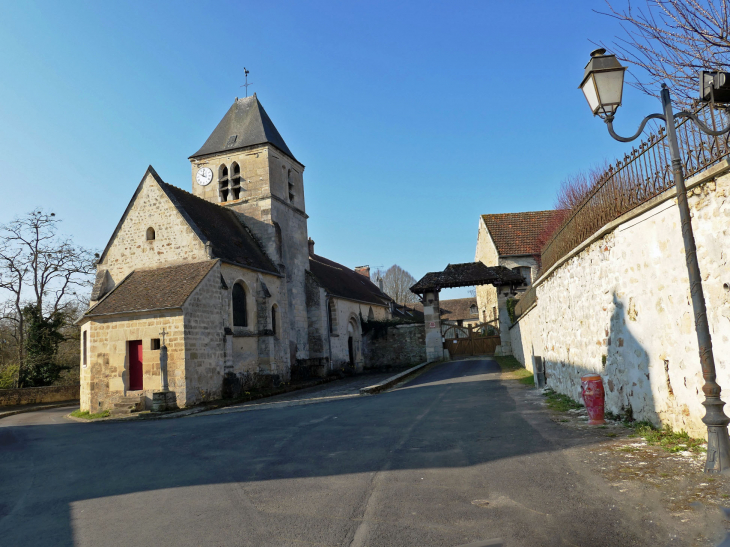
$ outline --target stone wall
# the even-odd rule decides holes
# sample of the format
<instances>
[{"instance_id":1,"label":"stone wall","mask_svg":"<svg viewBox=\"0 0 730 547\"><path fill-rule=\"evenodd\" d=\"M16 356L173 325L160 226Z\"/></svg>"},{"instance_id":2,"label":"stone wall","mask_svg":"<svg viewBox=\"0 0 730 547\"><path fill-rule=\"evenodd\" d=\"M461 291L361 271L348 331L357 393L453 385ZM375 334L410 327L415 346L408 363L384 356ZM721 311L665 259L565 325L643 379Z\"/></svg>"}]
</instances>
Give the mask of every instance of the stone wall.
<instances>
[{"instance_id":1,"label":"stone wall","mask_svg":"<svg viewBox=\"0 0 730 547\"><path fill-rule=\"evenodd\" d=\"M107 270L113 281L112 285L107 287L107 292L133 270L139 268L149 268L177 264L203 261L208 259L204 244L200 240L164 193L150 173L143 182L140 190L117 233L113 236L103 261L98 267L99 271ZM147 241L146 234L149 227L155 229L155 239Z\"/></svg>"},{"instance_id":2,"label":"stone wall","mask_svg":"<svg viewBox=\"0 0 730 547\"><path fill-rule=\"evenodd\" d=\"M159 361L159 350L152 350L152 339L161 338L160 333L164 328L167 334L166 343L168 350L168 388L176 393L178 406L184 406L186 402L184 327L182 310L172 311L132 314L92 318L81 326L81 340L85 339L83 333L88 332L88 366L81 365L80 382L80 408L92 412L111 408L126 395L141 395L146 408L151 408L152 393L161 389ZM129 340L141 340L143 351L143 391L128 391L129 382L128 345Z\"/></svg>"},{"instance_id":3,"label":"stone wall","mask_svg":"<svg viewBox=\"0 0 730 547\"><path fill-rule=\"evenodd\" d=\"M705 435L701 370L675 191L672 189L607 226L536 281L537 305L511 330L514 353L525 363L533 355L541 355L545 362L549 387L580 400L580 377L587 373L600 373L604 378L607 410L617 413L631 411L634 418L685 430L696 436ZM688 180L689 199L713 342L719 383L723 390L723 400L730 401L730 176L730 164L725 163Z\"/></svg>"},{"instance_id":4,"label":"stone wall","mask_svg":"<svg viewBox=\"0 0 730 547\"><path fill-rule=\"evenodd\" d=\"M371 305L340 298L330 297L334 303L336 316L329 343L330 349L330 362L333 369L344 368L349 365L349 358L348 339L352 335L354 348L355 370L362 371L365 363L363 354L361 318L366 319L372 307L375 320L383 321L390 318L389 308L383 306Z\"/></svg>"},{"instance_id":5,"label":"stone wall","mask_svg":"<svg viewBox=\"0 0 730 547\"><path fill-rule=\"evenodd\" d=\"M398 325L389 327L385 336L381 335L377 337L375 331L371 331L364 336L362 345L365 369L392 367L402 367L419 364L426 361L425 324L413 324L411 325Z\"/></svg>"},{"instance_id":6,"label":"stone wall","mask_svg":"<svg viewBox=\"0 0 730 547\"><path fill-rule=\"evenodd\" d=\"M211 202L219 203L218 174L222 164L229 168L229 175L234 161L241 167L241 192L238 200L230 200L223 204L242 215L242 220L249 228L269 255L286 275L287 285L287 296L281 299L280 308L287 308L287 318L289 330L290 360L309 358L306 299L305 294L305 271L309 269L307 218L305 207L303 179L304 166L270 145L266 144L248 149L230 152L192 161L192 179L193 193ZM210 167L214 173L213 181L209 185L202 187L195 182L196 172L203 167ZM290 182L293 198L289 198Z\"/></svg>"},{"instance_id":7,"label":"stone wall","mask_svg":"<svg viewBox=\"0 0 730 547\"><path fill-rule=\"evenodd\" d=\"M7 406L57 402L79 400L80 394L80 385L74 386L59 386L37 387L14 389L6 389L0 390L0 407Z\"/></svg>"},{"instance_id":8,"label":"stone wall","mask_svg":"<svg viewBox=\"0 0 730 547\"><path fill-rule=\"evenodd\" d=\"M480 215L475 258L475 262L481 262L488 266L494 266L499 264L499 256L495 245L481 216ZM477 303L479 311L479 317L482 322L490 321L497 318L495 311L498 307L497 294L497 289L492 285L476 286Z\"/></svg>"}]
</instances>

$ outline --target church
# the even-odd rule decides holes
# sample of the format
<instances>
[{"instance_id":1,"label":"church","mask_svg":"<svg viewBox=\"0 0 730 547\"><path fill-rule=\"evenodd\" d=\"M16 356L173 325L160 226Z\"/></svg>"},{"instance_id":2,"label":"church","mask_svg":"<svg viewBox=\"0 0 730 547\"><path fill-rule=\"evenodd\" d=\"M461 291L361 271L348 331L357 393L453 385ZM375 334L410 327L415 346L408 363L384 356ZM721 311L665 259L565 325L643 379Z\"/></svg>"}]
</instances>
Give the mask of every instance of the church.
<instances>
[{"instance_id":1,"label":"church","mask_svg":"<svg viewBox=\"0 0 730 547\"><path fill-rule=\"evenodd\" d=\"M247 389L290 381L293 375L326 375L337 369L361 370L363 365L361 320L389 320L395 311L392 299L370 280L368 267L353 270L314 253L314 241L308 237L304 189L304 165L296 159L255 95L237 99L200 149L189 157L192 170L192 193L164 182L150 165L98 261L89 308L79 321L81 332L81 410L96 411L123 407L151 408L153 396L166 383L165 399L169 406L185 407L207 400L236 396ZM161 375L161 354L166 355L165 380Z\"/></svg>"}]
</instances>

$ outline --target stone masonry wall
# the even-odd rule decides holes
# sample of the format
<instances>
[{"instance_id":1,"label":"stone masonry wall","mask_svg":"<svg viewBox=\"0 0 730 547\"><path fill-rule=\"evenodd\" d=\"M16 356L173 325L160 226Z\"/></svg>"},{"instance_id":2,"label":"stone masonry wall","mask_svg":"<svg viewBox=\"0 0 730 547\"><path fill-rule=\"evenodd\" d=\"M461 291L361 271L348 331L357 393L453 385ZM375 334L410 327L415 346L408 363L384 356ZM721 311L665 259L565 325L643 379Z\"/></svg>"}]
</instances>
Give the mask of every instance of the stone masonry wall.
<instances>
[{"instance_id":1,"label":"stone masonry wall","mask_svg":"<svg viewBox=\"0 0 730 547\"><path fill-rule=\"evenodd\" d=\"M129 273L138 268L149 268L208 260L205 247L164 193L152 176L148 175L144 181L141 189L124 222L113 239L102 264L98 265L99 270L107 269L115 285ZM146 233L149 226L155 229L155 240L146 241Z\"/></svg>"},{"instance_id":2,"label":"stone masonry wall","mask_svg":"<svg viewBox=\"0 0 730 547\"><path fill-rule=\"evenodd\" d=\"M541 355L545 361L549 386L576 399L580 399L580 377L587 373L600 373L604 379L607 410L617 413L631 410L634 418L683 429L696 436L705 435L701 370L676 198L661 202L660 196L637 217L627 220L558 267L543 280L537 282L537 306L511 330L515 353L525 361L532 355ZM691 190L689 199L713 342L718 378L724 401L730 400L730 175L727 168L722 175Z\"/></svg>"},{"instance_id":3,"label":"stone masonry wall","mask_svg":"<svg viewBox=\"0 0 730 547\"><path fill-rule=\"evenodd\" d=\"M74 386L59 386L37 387L13 389L6 389L0 390L0 407L8 406L34 404L66 401L79 400L80 392L80 385Z\"/></svg>"},{"instance_id":4,"label":"stone masonry wall","mask_svg":"<svg viewBox=\"0 0 730 547\"><path fill-rule=\"evenodd\" d=\"M306 299L305 294L305 270L309 270L307 219L305 209L303 178L303 166L268 144L257 147L218 155L193 161L192 166L193 193L209 201L219 203L218 174L221 165L226 165L230 170L234 161L241 167L241 193L238 200L225 202L225 205L244 215L243 220L255 235L271 258L280 265L287 278L287 294L280 304L287 307L287 319L290 332L289 341L290 360L309 358ZM203 188L195 182L195 175L200 167L210 167L214 173L213 181ZM289 180L292 184L293 200L289 198Z\"/></svg>"},{"instance_id":5,"label":"stone masonry wall","mask_svg":"<svg viewBox=\"0 0 730 547\"><path fill-rule=\"evenodd\" d=\"M163 327L168 334L165 341L168 348L168 388L175 392L178 406L184 406L186 402L186 388L184 364L185 353L183 336L184 328L182 310L154 313L121 315L107 318L97 317L84 323L81 329L83 342L83 332L88 332L88 363L86 367L81 364L80 385L80 409L92 412L109 409L125 395L142 395L146 408L151 408L152 393L161 387L159 371L159 350L151 350L151 340L159 337ZM129 381L128 344L129 340L142 340L143 354L143 391L128 392Z\"/></svg>"},{"instance_id":6,"label":"stone masonry wall","mask_svg":"<svg viewBox=\"0 0 730 547\"><path fill-rule=\"evenodd\" d=\"M370 307L372 307L375 319L382 321L390 318L389 309L383 306L370 305L339 298L332 297L335 305L336 315L333 332L330 336L330 342L331 356L330 360L332 368L344 368L349 362L348 340L349 336L348 325L352 325L355 359L355 367L357 371L362 371L364 364L362 341L362 331L360 317L367 319Z\"/></svg>"},{"instance_id":7,"label":"stone masonry wall","mask_svg":"<svg viewBox=\"0 0 730 547\"><path fill-rule=\"evenodd\" d=\"M497 250L482 218L480 216L475 258L475 262L481 262L488 266L495 266L499 264L499 258ZM476 286L477 305L479 310L479 317L480 321L489 321L496 318L494 309L498 307L497 296L497 289L492 285Z\"/></svg>"},{"instance_id":8,"label":"stone masonry wall","mask_svg":"<svg viewBox=\"0 0 730 547\"><path fill-rule=\"evenodd\" d=\"M374 338L374 330L363 337L363 344L364 368L366 369L389 367L402 367L419 364L426 361L425 324L414 324L412 325L397 325L388 328L386 336Z\"/></svg>"}]
</instances>

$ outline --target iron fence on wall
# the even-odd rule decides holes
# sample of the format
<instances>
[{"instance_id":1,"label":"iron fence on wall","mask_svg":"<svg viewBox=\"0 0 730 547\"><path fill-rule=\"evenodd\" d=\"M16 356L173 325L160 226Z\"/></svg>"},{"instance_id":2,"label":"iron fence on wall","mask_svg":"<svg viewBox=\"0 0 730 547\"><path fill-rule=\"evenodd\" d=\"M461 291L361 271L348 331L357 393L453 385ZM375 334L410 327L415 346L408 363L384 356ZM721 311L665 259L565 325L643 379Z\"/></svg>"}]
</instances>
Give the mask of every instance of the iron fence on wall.
<instances>
[{"instance_id":1,"label":"iron fence on wall","mask_svg":"<svg viewBox=\"0 0 730 547\"><path fill-rule=\"evenodd\" d=\"M674 186L666 131L663 125L636 148L608 168L580 205L568 215L555 234L542 250L542 271L546 271L557 262L606 224ZM684 118L677 123L677 134L684 164L685 177L689 177L709 167L730 155L730 134L714 137L702 133L695 124ZM717 129L727 126L730 119L727 110L713 109L705 104L695 112L709 128Z\"/></svg>"}]
</instances>

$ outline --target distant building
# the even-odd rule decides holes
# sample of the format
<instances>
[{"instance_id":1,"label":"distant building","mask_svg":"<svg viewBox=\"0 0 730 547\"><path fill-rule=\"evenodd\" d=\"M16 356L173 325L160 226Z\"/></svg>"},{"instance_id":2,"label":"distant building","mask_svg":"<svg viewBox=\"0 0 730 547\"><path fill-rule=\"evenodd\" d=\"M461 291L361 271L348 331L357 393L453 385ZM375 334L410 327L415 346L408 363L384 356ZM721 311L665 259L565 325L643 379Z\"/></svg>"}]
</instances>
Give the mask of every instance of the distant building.
<instances>
[{"instance_id":1,"label":"distant building","mask_svg":"<svg viewBox=\"0 0 730 547\"><path fill-rule=\"evenodd\" d=\"M475 261L481 262L488 266L505 266L520 274L525 280L525 284L516 288L515 292L520 293L528 289L537 275L540 265L540 237L550 225L560 221L562 213L554 210L484 215L480 216ZM511 323L505 305L508 293L498 295L497 288L491 285L484 285L476 288L477 302L480 318L484 322L499 320L500 333L503 338L501 352L510 354L510 339L507 331Z\"/></svg>"}]
</instances>

